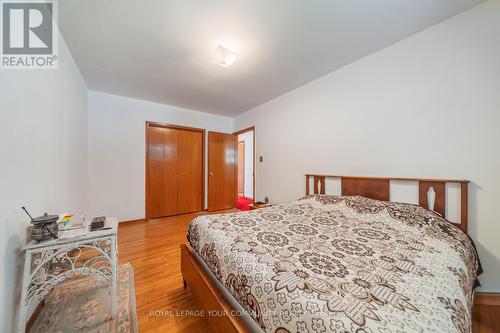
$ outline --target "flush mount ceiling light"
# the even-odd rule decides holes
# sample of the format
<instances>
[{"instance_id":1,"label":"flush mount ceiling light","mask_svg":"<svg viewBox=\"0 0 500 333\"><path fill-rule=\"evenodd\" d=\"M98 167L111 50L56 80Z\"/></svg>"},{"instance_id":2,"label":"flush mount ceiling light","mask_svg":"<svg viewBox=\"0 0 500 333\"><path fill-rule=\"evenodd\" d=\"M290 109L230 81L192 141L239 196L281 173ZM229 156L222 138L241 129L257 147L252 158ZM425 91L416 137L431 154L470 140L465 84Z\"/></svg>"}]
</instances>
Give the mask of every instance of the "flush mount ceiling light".
<instances>
[{"instance_id":1,"label":"flush mount ceiling light","mask_svg":"<svg viewBox=\"0 0 500 333\"><path fill-rule=\"evenodd\" d=\"M224 67L228 67L235 62L237 57L235 53L222 46L218 45L217 47L210 58L211 61L219 65Z\"/></svg>"}]
</instances>

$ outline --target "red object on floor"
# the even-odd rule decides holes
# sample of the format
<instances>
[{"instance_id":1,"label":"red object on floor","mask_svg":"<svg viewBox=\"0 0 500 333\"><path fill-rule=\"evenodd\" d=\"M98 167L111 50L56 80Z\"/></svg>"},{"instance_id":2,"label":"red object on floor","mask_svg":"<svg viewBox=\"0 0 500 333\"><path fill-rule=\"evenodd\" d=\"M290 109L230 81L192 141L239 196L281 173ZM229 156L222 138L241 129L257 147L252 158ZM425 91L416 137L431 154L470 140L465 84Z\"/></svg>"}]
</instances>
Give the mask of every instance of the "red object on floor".
<instances>
[{"instance_id":1,"label":"red object on floor","mask_svg":"<svg viewBox=\"0 0 500 333\"><path fill-rule=\"evenodd\" d=\"M238 209L244 211L250 210L249 204L253 203L253 199L248 198L243 196L238 195L238 201L236 207Z\"/></svg>"}]
</instances>

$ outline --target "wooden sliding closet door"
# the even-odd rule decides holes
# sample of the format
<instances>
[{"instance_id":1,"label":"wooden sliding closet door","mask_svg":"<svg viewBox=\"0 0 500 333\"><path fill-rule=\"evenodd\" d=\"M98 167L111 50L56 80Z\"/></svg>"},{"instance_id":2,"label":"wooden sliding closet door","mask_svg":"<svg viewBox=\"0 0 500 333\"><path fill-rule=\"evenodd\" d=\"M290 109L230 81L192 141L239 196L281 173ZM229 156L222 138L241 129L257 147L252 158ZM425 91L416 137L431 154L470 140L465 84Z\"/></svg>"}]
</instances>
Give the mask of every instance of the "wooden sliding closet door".
<instances>
[{"instance_id":1,"label":"wooden sliding closet door","mask_svg":"<svg viewBox=\"0 0 500 333\"><path fill-rule=\"evenodd\" d=\"M178 214L194 212L202 210L202 206L203 160L203 133L199 132L179 130L178 135Z\"/></svg>"},{"instance_id":2,"label":"wooden sliding closet door","mask_svg":"<svg viewBox=\"0 0 500 333\"><path fill-rule=\"evenodd\" d=\"M146 154L146 218L164 217L203 210L204 190L204 183L203 179L204 169L204 130L187 128L178 126L147 123L146 128L147 141Z\"/></svg>"},{"instance_id":3,"label":"wooden sliding closet door","mask_svg":"<svg viewBox=\"0 0 500 333\"><path fill-rule=\"evenodd\" d=\"M208 187L208 210L211 211L234 208L236 204L237 158L237 135L214 132L208 132L208 166L209 170Z\"/></svg>"},{"instance_id":4,"label":"wooden sliding closet door","mask_svg":"<svg viewBox=\"0 0 500 333\"><path fill-rule=\"evenodd\" d=\"M167 128L163 128L164 132L164 142L163 149L164 153L163 196L163 213L159 216L170 216L178 214L178 189L179 185L178 176L178 148L179 134L176 129Z\"/></svg>"},{"instance_id":5,"label":"wooden sliding closet door","mask_svg":"<svg viewBox=\"0 0 500 333\"><path fill-rule=\"evenodd\" d=\"M153 218L162 216L164 209L164 180L164 136L164 128L154 127L147 127L147 138L149 143L147 149L148 158L147 159L147 174L149 179L147 181L147 194L146 192L147 200L146 205L147 216Z\"/></svg>"}]
</instances>

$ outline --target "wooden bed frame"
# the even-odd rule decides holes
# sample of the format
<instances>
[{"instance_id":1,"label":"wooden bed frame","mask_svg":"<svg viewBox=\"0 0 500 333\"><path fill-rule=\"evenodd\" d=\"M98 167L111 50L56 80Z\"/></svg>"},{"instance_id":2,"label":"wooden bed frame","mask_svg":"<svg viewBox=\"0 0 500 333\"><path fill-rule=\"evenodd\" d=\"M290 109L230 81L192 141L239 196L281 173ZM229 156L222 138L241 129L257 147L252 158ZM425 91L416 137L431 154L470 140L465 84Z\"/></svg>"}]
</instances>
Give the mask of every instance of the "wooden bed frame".
<instances>
[{"instance_id":1,"label":"wooden bed frame","mask_svg":"<svg viewBox=\"0 0 500 333\"><path fill-rule=\"evenodd\" d=\"M312 174L306 174L306 195L310 195L310 187L312 179L314 194L326 194L326 178L341 179L341 195L359 195L378 200L390 201L390 182L405 182L418 183L419 193L419 205L425 208L429 208L429 192L433 190L435 194L434 205L433 209L446 219L446 183L460 184L461 194L461 215L460 222L455 224L467 234L468 220L468 180L442 179L407 178L367 177ZM252 331L241 317L232 314L235 310L223 292L201 264L187 244L181 244L181 271L183 276L184 288L188 286L208 321L215 331L226 332L237 332L248 333ZM209 315L209 311L216 311L216 315Z\"/></svg>"},{"instance_id":2,"label":"wooden bed frame","mask_svg":"<svg viewBox=\"0 0 500 333\"><path fill-rule=\"evenodd\" d=\"M341 183L341 195L345 196L360 195L373 199L386 201L390 201L390 186L391 182L418 183L419 195L419 206L429 209L429 192L433 190L435 192L434 207L431 209L438 213L444 218L446 218L446 184L460 184L461 196L460 209L461 213L460 222L455 224L467 234L468 228L468 188L469 180L443 179L408 178L368 177L329 175L306 174L306 195L310 195L310 181L312 177L313 182L314 194L325 194L325 180L328 178L340 179Z\"/></svg>"}]
</instances>

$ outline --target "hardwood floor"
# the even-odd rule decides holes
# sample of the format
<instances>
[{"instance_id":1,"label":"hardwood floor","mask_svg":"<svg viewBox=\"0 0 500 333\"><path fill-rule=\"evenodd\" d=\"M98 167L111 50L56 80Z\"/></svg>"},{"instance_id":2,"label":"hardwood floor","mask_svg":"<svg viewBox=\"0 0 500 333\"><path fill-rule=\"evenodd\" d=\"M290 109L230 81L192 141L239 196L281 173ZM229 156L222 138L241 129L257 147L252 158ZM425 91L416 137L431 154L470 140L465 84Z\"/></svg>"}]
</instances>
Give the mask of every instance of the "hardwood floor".
<instances>
[{"instance_id":1,"label":"hardwood floor","mask_svg":"<svg viewBox=\"0 0 500 333\"><path fill-rule=\"evenodd\" d=\"M180 268L180 249L179 244L187 242L186 236L187 226L192 219L200 214L198 213L146 221L129 222L120 224L119 229L119 253L120 263L130 262L134 268L137 311L140 332L204 332L209 333L214 332L203 318L189 315L196 312L197 308L195 301L188 290L184 290ZM474 306L473 333L500 333L500 306L482 305Z\"/></svg>"},{"instance_id":2,"label":"hardwood floor","mask_svg":"<svg viewBox=\"0 0 500 333\"><path fill-rule=\"evenodd\" d=\"M500 306L484 305L475 305L473 311L473 333L500 333Z\"/></svg>"},{"instance_id":3,"label":"hardwood floor","mask_svg":"<svg viewBox=\"0 0 500 333\"><path fill-rule=\"evenodd\" d=\"M210 327L201 317L189 316L188 311L197 311L196 304L189 290L184 290L180 266L180 243L187 243L186 233L189 222L195 217L202 214L189 214L180 216L156 219L148 221L129 222L120 224L118 233L119 255L120 263L130 262L134 269L137 312L140 332L212 332Z\"/></svg>"}]
</instances>

